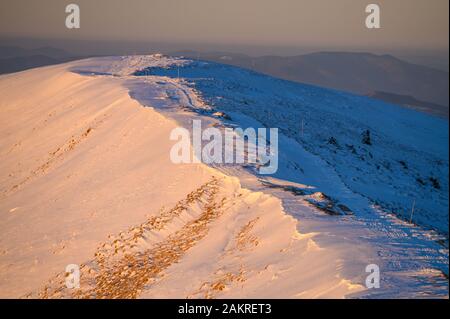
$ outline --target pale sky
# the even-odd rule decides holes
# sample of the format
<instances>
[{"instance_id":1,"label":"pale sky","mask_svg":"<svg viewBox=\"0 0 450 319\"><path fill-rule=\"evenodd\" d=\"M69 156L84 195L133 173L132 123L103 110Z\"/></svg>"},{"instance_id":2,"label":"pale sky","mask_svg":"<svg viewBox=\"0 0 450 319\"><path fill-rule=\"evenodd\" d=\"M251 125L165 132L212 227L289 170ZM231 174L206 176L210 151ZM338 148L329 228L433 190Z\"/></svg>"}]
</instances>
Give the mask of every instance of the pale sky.
<instances>
[{"instance_id":1,"label":"pale sky","mask_svg":"<svg viewBox=\"0 0 450 319\"><path fill-rule=\"evenodd\" d=\"M443 0L250 0L73 0L69 1L59 0L0 0L0 36L21 37L127 41L147 41L249 45L280 46L294 46L356 48L398 48L438 50L448 50L449 22L449 0ZM370 3L378 3L381 8L381 29L371 31L365 27L365 6ZM69 30L65 26L65 6L70 3L75 3L80 6L81 16L81 28Z\"/></svg>"}]
</instances>

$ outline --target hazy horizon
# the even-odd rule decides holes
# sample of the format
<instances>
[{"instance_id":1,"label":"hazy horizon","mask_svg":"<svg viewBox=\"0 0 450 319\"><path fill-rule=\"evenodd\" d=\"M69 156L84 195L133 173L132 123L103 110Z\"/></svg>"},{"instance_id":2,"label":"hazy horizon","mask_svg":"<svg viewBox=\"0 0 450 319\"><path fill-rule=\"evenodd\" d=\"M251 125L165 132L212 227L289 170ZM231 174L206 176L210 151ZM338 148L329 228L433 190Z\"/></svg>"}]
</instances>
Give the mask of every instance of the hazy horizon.
<instances>
[{"instance_id":1,"label":"hazy horizon","mask_svg":"<svg viewBox=\"0 0 450 319\"><path fill-rule=\"evenodd\" d=\"M449 26L448 21L449 2L445 0L435 0L431 2L416 0L377 1L381 10L381 29L367 29L365 25L367 0L352 0L332 1L326 0L236 1L215 1L193 0L188 2L172 0L134 0L123 6L121 0L75 1L44 0L37 2L4 0L0 4L0 36L2 45L18 45L24 47L52 46L63 49L75 55L100 55L145 53L159 51L166 53L181 50L235 52L255 56L272 55L289 56L321 51L369 52L379 54L391 54L414 63L429 65L448 71ZM80 29L66 29L65 24L65 6L72 2L80 6L81 25Z\"/></svg>"},{"instance_id":2,"label":"hazy horizon","mask_svg":"<svg viewBox=\"0 0 450 319\"><path fill-rule=\"evenodd\" d=\"M378 51L393 50L448 51L448 16L449 2L445 0L436 0L429 2L418 0L377 0L381 10L381 29L367 29L365 25L367 0L344 0L340 1L318 0L284 0L278 1L262 0L236 1L238 0L218 1L192 0L188 2L173 0L133 0L124 7L121 0L99 0L94 2L83 0L72 1L44 0L37 2L32 2L21 0L3 0L0 4L0 36L4 38L64 39L70 41L135 42L170 43L207 44L215 46L229 46L244 47L248 46L277 48L292 47ZM72 2L80 6L81 25L80 29L67 29L64 22L66 17L65 6Z\"/></svg>"},{"instance_id":3,"label":"hazy horizon","mask_svg":"<svg viewBox=\"0 0 450 319\"><path fill-rule=\"evenodd\" d=\"M448 50L422 50L400 49L396 50L392 49L349 48L341 47L300 47L278 46L258 46L225 44L201 43L171 43L139 42L101 41L78 40L56 39L40 39L0 37L1 46L15 46L30 49L35 49L45 47L51 47L64 50L69 53L75 56L120 55L147 54L157 52L168 54L180 51L193 51L206 53L219 52L226 53L243 54L254 57L267 56L295 56L318 52L364 52L381 55L388 54L412 63L428 66L448 72L449 68Z\"/></svg>"}]
</instances>

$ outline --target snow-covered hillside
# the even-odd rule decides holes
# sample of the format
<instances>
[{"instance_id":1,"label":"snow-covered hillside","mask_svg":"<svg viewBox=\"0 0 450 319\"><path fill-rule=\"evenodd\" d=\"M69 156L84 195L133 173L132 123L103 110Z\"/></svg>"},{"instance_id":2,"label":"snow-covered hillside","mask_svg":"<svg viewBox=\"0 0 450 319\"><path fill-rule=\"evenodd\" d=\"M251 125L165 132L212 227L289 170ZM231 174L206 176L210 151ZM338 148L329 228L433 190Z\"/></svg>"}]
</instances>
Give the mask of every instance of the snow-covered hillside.
<instances>
[{"instance_id":1,"label":"snow-covered hillside","mask_svg":"<svg viewBox=\"0 0 450 319\"><path fill-rule=\"evenodd\" d=\"M97 58L31 70L0 77L0 297L145 298L161 297L178 298L252 297L289 298L366 297L448 297L448 214L448 122L365 98L279 80L237 68L158 55ZM195 118L218 127L280 127L278 173L263 177L247 165L173 164L170 160L170 131L178 125L189 127ZM67 264L78 264L81 268L81 289L65 289L64 271ZM381 285L380 289L365 289L366 265L374 263L380 266ZM412 225L396 216L409 217L413 200L416 205ZM370 143L363 143L361 133L370 129Z\"/></svg>"},{"instance_id":2,"label":"snow-covered hillside","mask_svg":"<svg viewBox=\"0 0 450 319\"><path fill-rule=\"evenodd\" d=\"M341 252L317 246L312 233L299 233L296 227L297 221L283 211L281 201L274 196L242 188L239 179L225 175L202 164L173 165L168 156L172 145L168 138L176 123L130 98L128 86L142 85L143 81L125 75L138 67L164 63L164 57L151 57L93 59L36 69L0 77L0 296L5 298L20 297L61 298L144 298L151 297L192 298L215 297L341 297L365 289L354 277L343 273L339 265ZM65 269L68 264L79 265L81 272L80 289L66 289L65 284ZM115 75L98 75L111 69Z\"/></svg>"},{"instance_id":3,"label":"snow-covered hillside","mask_svg":"<svg viewBox=\"0 0 450 319\"><path fill-rule=\"evenodd\" d=\"M285 210L301 221L299 229L309 229L308 223L327 229L342 241L349 241L357 246L365 244L376 247L376 262L384 265L385 290L371 291L367 296L406 297L416 294L428 295L420 281L437 269L448 276L448 122L431 116L368 98L326 89L284 81L239 68L208 62L191 60L188 64L145 68L133 74L146 78L148 88L131 87L131 95L144 104L154 106L188 128L194 118L212 121L215 127L278 127L281 132L279 143L279 170L269 177L258 174L257 169L246 166L213 165L218 169L239 177L246 187L272 193L283 200ZM303 202L322 211L322 215L306 214ZM356 253L345 262L347 268L360 262ZM242 177L248 173L257 180ZM327 215L341 215L334 218L323 218ZM330 244L328 238L322 240ZM226 114L219 117L214 114Z\"/></svg>"},{"instance_id":4,"label":"snow-covered hillside","mask_svg":"<svg viewBox=\"0 0 450 319\"><path fill-rule=\"evenodd\" d=\"M257 120L266 127L278 127L284 135L295 140L310 152L318 155L332 166L351 190L368 197L375 203L406 220L410 220L412 207L415 201L413 222L423 226L437 230L448 236L448 121L364 97L356 96L336 91L281 80L242 69L209 62L193 61L183 67L148 68L135 73L136 75L149 74L185 78L198 91L205 102L216 110L227 112L238 112ZM293 181L302 181L301 160L299 171L288 177ZM371 136L364 142L364 135L367 130Z\"/></svg>"}]
</instances>

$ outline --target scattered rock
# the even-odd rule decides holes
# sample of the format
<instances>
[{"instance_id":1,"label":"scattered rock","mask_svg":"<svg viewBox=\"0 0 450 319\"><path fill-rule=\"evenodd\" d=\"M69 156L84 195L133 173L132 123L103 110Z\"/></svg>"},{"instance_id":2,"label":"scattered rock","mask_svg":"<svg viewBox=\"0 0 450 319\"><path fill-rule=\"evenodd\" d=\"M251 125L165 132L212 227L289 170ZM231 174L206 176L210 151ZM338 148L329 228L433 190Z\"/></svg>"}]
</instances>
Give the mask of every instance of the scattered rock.
<instances>
[{"instance_id":1,"label":"scattered rock","mask_svg":"<svg viewBox=\"0 0 450 319\"><path fill-rule=\"evenodd\" d=\"M346 144L346 146L352 153L353 154L357 154L356 150L354 146L355 145L350 144Z\"/></svg>"},{"instance_id":2,"label":"scattered rock","mask_svg":"<svg viewBox=\"0 0 450 319\"><path fill-rule=\"evenodd\" d=\"M441 189L441 187L439 182L437 178L431 177L429 179L432 184L432 186L436 189Z\"/></svg>"},{"instance_id":3,"label":"scattered rock","mask_svg":"<svg viewBox=\"0 0 450 319\"><path fill-rule=\"evenodd\" d=\"M416 178L416 180L420 185L424 186L425 184L425 182L420 178Z\"/></svg>"},{"instance_id":4,"label":"scattered rock","mask_svg":"<svg viewBox=\"0 0 450 319\"><path fill-rule=\"evenodd\" d=\"M404 169L408 169L408 167L405 161L401 160L399 161L398 161L402 166Z\"/></svg>"},{"instance_id":5,"label":"scattered rock","mask_svg":"<svg viewBox=\"0 0 450 319\"><path fill-rule=\"evenodd\" d=\"M223 112L218 111L218 112L213 113L213 116L225 119L226 120L231 120L231 117L225 113Z\"/></svg>"},{"instance_id":6,"label":"scattered rock","mask_svg":"<svg viewBox=\"0 0 450 319\"><path fill-rule=\"evenodd\" d=\"M370 130L366 130L361 134L362 138L362 143L368 145L372 145L370 133Z\"/></svg>"},{"instance_id":7,"label":"scattered rock","mask_svg":"<svg viewBox=\"0 0 450 319\"><path fill-rule=\"evenodd\" d=\"M336 200L332 198L321 192L317 192L312 194L309 198L306 199L307 202L329 215L335 216L352 215L354 214L352 210L345 205L340 203Z\"/></svg>"},{"instance_id":8,"label":"scattered rock","mask_svg":"<svg viewBox=\"0 0 450 319\"><path fill-rule=\"evenodd\" d=\"M285 191L287 191L297 196L301 196L306 195L311 193L304 189L290 185L279 185L275 184L265 181L261 180L261 183L265 186L271 188L276 188L281 189Z\"/></svg>"},{"instance_id":9,"label":"scattered rock","mask_svg":"<svg viewBox=\"0 0 450 319\"><path fill-rule=\"evenodd\" d=\"M336 139L337 138L331 137L328 139L328 144L333 145L337 147L339 147L339 145Z\"/></svg>"}]
</instances>

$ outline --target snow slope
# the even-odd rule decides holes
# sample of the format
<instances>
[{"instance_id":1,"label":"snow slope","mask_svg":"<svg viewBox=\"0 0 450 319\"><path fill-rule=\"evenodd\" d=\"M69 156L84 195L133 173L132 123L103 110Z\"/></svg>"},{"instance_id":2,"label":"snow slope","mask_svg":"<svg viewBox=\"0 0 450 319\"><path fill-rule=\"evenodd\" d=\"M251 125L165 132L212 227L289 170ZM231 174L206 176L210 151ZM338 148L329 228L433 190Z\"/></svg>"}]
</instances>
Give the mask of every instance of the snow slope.
<instances>
[{"instance_id":1,"label":"snow slope","mask_svg":"<svg viewBox=\"0 0 450 319\"><path fill-rule=\"evenodd\" d=\"M139 75L150 74L175 78L179 75L189 81L191 86L197 90L206 104L217 110L227 112L238 112L259 121L266 127L278 127L284 135L293 139L311 153L319 155L322 159L331 164L347 186L354 192L358 192L400 217L409 220L412 206L415 201L413 221L422 226L442 232L448 239L448 121L364 97L307 85L303 85L274 78L235 67L209 62L193 61L181 67L149 67L134 74ZM362 133L370 129L371 145L362 143ZM291 176L290 181L296 181L297 176Z\"/></svg>"},{"instance_id":2,"label":"snow slope","mask_svg":"<svg viewBox=\"0 0 450 319\"><path fill-rule=\"evenodd\" d=\"M438 177L448 167L448 152L440 145L449 138L442 131L446 124L364 98L278 80L236 68L158 55L144 56L95 58L27 71L0 77L0 296L4 297L79 298L213 298L217 297L324 298L360 297L375 298L448 297L448 249L440 242L442 235L403 221L385 209L395 205L389 194L399 191L402 182L415 197L426 200L426 193L434 198L426 201L436 209L436 222L427 216L432 211L419 205L413 221L438 229L445 222L443 193L425 182L423 193L408 184L415 174L387 170L380 173L373 166L385 157L393 165L398 148L399 156L414 155L407 169L428 177L425 167ZM237 165L172 164L169 159L171 129L179 125L189 127L194 118L219 126L280 127L280 168L274 176L260 176L252 167ZM81 288L74 290L64 288L64 268L70 262L81 265ZM381 288L367 290L364 285L366 276L365 266L374 262L381 267ZM340 146L351 142L360 157L326 143L332 133ZM371 128L373 142L371 147L359 144L361 130ZM232 120L213 116L215 110L225 111ZM350 176L368 179L372 188L362 181L349 182ZM448 179L439 178L441 189L448 189ZM299 133L300 115L304 116L304 133ZM397 132L398 127L409 132L407 137ZM444 163L425 165L436 158ZM373 195L379 196L380 206L374 203ZM409 127L417 123L420 129L416 132ZM410 203L410 196L398 203ZM417 140L421 142L414 147L410 144ZM380 121L386 125L377 130ZM369 151L375 159L370 163Z\"/></svg>"},{"instance_id":3,"label":"snow slope","mask_svg":"<svg viewBox=\"0 0 450 319\"><path fill-rule=\"evenodd\" d=\"M319 245L315 239L319 232L298 232L296 219L284 212L281 200L272 195L243 188L238 178L226 175L202 164L174 165L169 159L169 133L178 124L150 108L145 108L130 96L129 88L148 84L139 77L127 76L128 72L157 63L175 62L156 56L149 57L89 59L60 65L34 69L0 77L0 296L5 298L20 297L56 298L237 297L342 297L364 290L359 273L344 273L340 260L350 251L349 243L339 245L339 249ZM79 264L81 271L81 289L66 289L64 271L67 264Z\"/></svg>"},{"instance_id":4,"label":"snow slope","mask_svg":"<svg viewBox=\"0 0 450 319\"><path fill-rule=\"evenodd\" d=\"M192 61L182 67L149 67L134 73L145 78L146 86L131 87L131 94L143 104L157 106L159 110L189 128L193 119L202 118L216 127L278 127L281 131L279 146L279 171L271 177L258 175L257 170L244 166L214 165L217 169L239 177L246 187L270 193L282 199L285 211L300 220L299 229L323 229L342 242L349 242L356 246L369 245L375 249L377 255L370 260L384 267L384 288L361 296L374 297L403 297L435 295L437 290L447 295L448 283L440 273L448 274L448 123L426 115L366 98L329 90L283 81L238 68L200 61ZM332 214L345 215L337 218L314 214L304 207L305 201L308 206L334 206ZM347 270L363 263L358 254L342 260ZM429 180L419 183L418 178L428 175L440 180L438 188ZM371 145L362 143L362 131L371 130ZM330 244L330 239L319 236L315 239ZM325 194L325 199L317 199L317 192ZM216 112L226 113L225 117L214 116ZM416 205L411 218L411 205ZM244 177L249 172L254 178ZM337 143L329 142L333 136Z\"/></svg>"}]
</instances>

